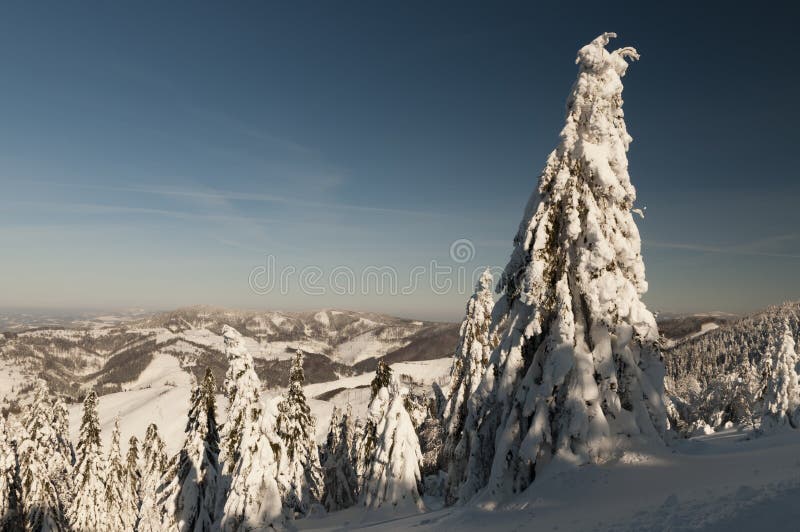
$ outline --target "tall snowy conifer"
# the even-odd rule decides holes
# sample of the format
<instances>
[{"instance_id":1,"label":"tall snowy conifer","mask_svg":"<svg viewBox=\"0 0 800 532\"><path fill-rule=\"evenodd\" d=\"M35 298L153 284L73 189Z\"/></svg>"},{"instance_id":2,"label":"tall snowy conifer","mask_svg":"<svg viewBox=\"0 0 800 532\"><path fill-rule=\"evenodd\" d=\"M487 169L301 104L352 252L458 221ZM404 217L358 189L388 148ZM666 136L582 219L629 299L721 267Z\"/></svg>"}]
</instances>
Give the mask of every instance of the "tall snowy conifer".
<instances>
[{"instance_id":1,"label":"tall snowy conifer","mask_svg":"<svg viewBox=\"0 0 800 532\"><path fill-rule=\"evenodd\" d=\"M107 512L105 482L104 476L105 466L101 450L100 429L97 407L98 398L95 392L91 391L86 397L83 404L83 414L76 452L77 460L74 470L74 491L71 505L68 514L70 526L73 530L84 532L106 530L106 518Z\"/></svg>"},{"instance_id":2,"label":"tall snowy conifer","mask_svg":"<svg viewBox=\"0 0 800 532\"><path fill-rule=\"evenodd\" d=\"M457 445L461 440L465 420L467 416L468 401L479 385L493 349L497 346L498 340L496 335L491 329L491 320L494 303L491 292L493 279L488 268L480 277L474 294L467 303L465 319L461 322L459 340L454 356L450 376L450 390L442 414L442 423L445 433L445 441L443 449L444 460L448 465L450 479L460 479L463 475L464 457L456 456ZM458 487L457 483L451 488L455 491ZM455 494L447 494L452 500Z\"/></svg>"},{"instance_id":3,"label":"tall snowy conifer","mask_svg":"<svg viewBox=\"0 0 800 532\"><path fill-rule=\"evenodd\" d=\"M451 480L461 484L460 500L465 501L486 486L488 496L502 496L525 489L533 480L537 470L554 457L577 464L604 460L619 444L640 439L660 440L666 428L663 394L664 370L657 344L658 336L656 322L639 297L647 290L638 230L631 215L636 193L629 179L626 154L630 141L622 114L622 81L629 59L639 58L633 47L609 52L604 47L615 34L604 33L578 52L579 75L567 102L567 117L559 146L550 154L515 238L515 246L500 285L504 295L495 307L493 325L504 325L499 345L493 352L479 389L471 396L459 453L467 461L462 478Z\"/></svg>"},{"instance_id":4,"label":"tall snowy conifer","mask_svg":"<svg viewBox=\"0 0 800 532\"><path fill-rule=\"evenodd\" d=\"M421 511L425 508L420 495L421 476L419 466L422 456L418 439L413 424L404 404L406 390L399 387L396 380L392 380L388 388L384 387L378 390L371 408L370 415L373 419L379 416L376 423L376 442L369 459L367 470L360 496L363 506L374 509L380 508L402 513L410 511ZM379 405L386 405L385 409Z\"/></svg>"},{"instance_id":5,"label":"tall snowy conifer","mask_svg":"<svg viewBox=\"0 0 800 532\"><path fill-rule=\"evenodd\" d=\"M302 353L298 351L291 365L289 388L286 396L278 405L278 415L276 421L276 430L282 441L278 480L284 506L288 512L298 512L304 515L308 512L312 504L321 502L324 487L318 449L315 439L315 420L307 403L303 390L304 374L302 364L303 360Z\"/></svg>"},{"instance_id":6,"label":"tall snowy conifer","mask_svg":"<svg viewBox=\"0 0 800 532\"><path fill-rule=\"evenodd\" d=\"M763 385L761 394L762 408L761 425L760 430L765 433L782 426L790 425L794 427L798 425L797 413L800 390L796 368L797 362L797 355L791 329L787 320L784 325L784 333L781 340L781 344L763 357L762 381Z\"/></svg>"},{"instance_id":7,"label":"tall snowy conifer","mask_svg":"<svg viewBox=\"0 0 800 532\"><path fill-rule=\"evenodd\" d=\"M203 380L193 391L183 447L173 459L160 487L161 523L161 530L188 532L210 531L214 527L219 475L219 436L217 431L215 398L216 384L213 374L209 367L206 372Z\"/></svg>"},{"instance_id":8,"label":"tall snowy conifer","mask_svg":"<svg viewBox=\"0 0 800 532\"><path fill-rule=\"evenodd\" d=\"M139 509L137 531L142 532L157 532L161 530L161 516L158 504L159 488L168 467L168 460L165 450L165 444L158 432L156 424L150 424L147 428L142 448L142 457L143 461L142 476L140 484L140 495L141 503Z\"/></svg>"},{"instance_id":9,"label":"tall snowy conifer","mask_svg":"<svg viewBox=\"0 0 800 532\"><path fill-rule=\"evenodd\" d=\"M252 358L241 343L241 336L233 329L226 326L223 331L229 363L225 384L225 391L229 401L228 420L224 428L223 446L225 450L225 464L223 470L227 472L226 497L221 515L221 529L227 531L259 530L282 527L284 522L280 491L277 484L278 468L276 453L280 448L282 442L273 429L274 418L264 407L260 399L260 382L255 371Z\"/></svg>"}]
</instances>

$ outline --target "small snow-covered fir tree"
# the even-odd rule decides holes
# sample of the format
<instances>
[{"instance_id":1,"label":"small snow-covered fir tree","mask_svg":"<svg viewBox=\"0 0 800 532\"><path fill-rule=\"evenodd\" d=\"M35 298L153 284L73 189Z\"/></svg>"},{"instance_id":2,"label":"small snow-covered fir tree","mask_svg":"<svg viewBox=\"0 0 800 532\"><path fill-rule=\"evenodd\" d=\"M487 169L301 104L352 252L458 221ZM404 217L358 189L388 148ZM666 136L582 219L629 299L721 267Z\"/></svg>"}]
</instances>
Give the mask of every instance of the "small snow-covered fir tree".
<instances>
[{"instance_id":1,"label":"small snow-covered fir tree","mask_svg":"<svg viewBox=\"0 0 800 532\"><path fill-rule=\"evenodd\" d=\"M326 459L324 465L325 494L323 503L328 511L334 511L355 505L358 485L356 473L353 466L350 445L354 438L349 434L352 430L351 411L349 404L347 412L343 415L340 409L334 408L326 444Z\"/></svg>"},{"instance_id":2,"label":"small snow-covered fir tree","mask_svg":"<svg viewBox=\"0 0 800 532\"><path fill-rule=\"evenodd\" d=\"M761 431L767 432L783 426L796 426L797 420L796 413L798 406L800 390L796 368L797 364L797 354L795 350L795 343L789 323L785 322L781 344L763 357L761 402L762 400Z\"/></svg>"},{"instance_id":3,"label":"small snow-covered fir tree","mask_svg":"<svg viewBox=\"0 0 800 532\"><path fill-rule=\"evenodd\" d=\"M19 439L19 473L21 492L21 501L25 508L26 520L30 529L60 529L66 526L65 508L69 501L70 486L71 448L68 443L68 423L66 419L66 411L61 402L54 404L50 399L50 393L45 381L39 380L36 385L33 402L27 407L23 420L25 437Z\"/></svg>"},{"instance_id":4,"label":"small snow-covered fir tree","mask_svg":"<svg viewBox=\"0 0 800 532\"><path fill-rule=\"evenodd\" d=\"M105 481L104 477L105 465L101 448L99 420L97 410L98 399L95 391L90 391L83 402L83 415L80 428L79 439L76 450L77 460L74 470L74 490L71 504L68 514L70 526L73 530L84 532L105 530L107 513Z\"/></svg>"},{"instance_id":5,"label":"small snow-covered fir tree","mask_svg":"<svg viewBox=\"0 0 800 532\"><path fill-rule=\"evenodd\" d=\"M161 530L188 532L210 531L214 527L219 475L219 436L217 431L215 398L216 384L213 374L209 367L206 371L203 381L193 390L183 446L178 455L174 457L160 487Z\"/></svg>"},{"instance_id":6,"label":"small snow-covered fir tree","mask_svg":"<svg viewBox=\"0 0 800 532\"><path fill-rule=\"evenodd\" d=\"M224 383L224 390L228 403L228 414L227 419L221 430L221 444L220 457L222 474L221 497L220 503L224 504L229 487L233 470L236 466L241 457L240 448L245 425L255 409L261 412L260 393L260 382L254 368L254 363L251 355L245 347L241 334L232 327L225 325L222 330L227 359L229 364Z\"/></svg>"},{"instance_id":7,"label":"small snow-covered fir tree","mask_svg":"<svg viewBox=\"0 0 800 532\"><path fill-rule=\"evenodd\" d=\"M168 460L165 450L165 444L158 431L157 425L151 423L147 428L142 448L142 454L143 466L139 492L141 501L139 509L137 531L142 532L157 532L161 530L161 515L158 503L158 490L168 467Z\"/></svg>"},{"instance_id":8,"label":"small snow-covered fir tree","mask_svg":"<svg viewBox=\"0 0 800 532\"><path fill-rule=\"evenodd\" d=\"M376 423L376 443L371 455L360 497L363 505L371 509L388 509L400 513L425 510L420 493L421 478L419 464L422 458L419 442L410 417L404 405L404 396L407 390L400 389L396 381L392 381L389 388L383 387L377 393L372 403L376 410L369 412L372 418L382 413ZM384 403L385 409L380 407Z\"/></svg>"},{"instance_id":9,"label":"small snow-covered fir tree","mask_svg":"<svg viewBox=\"0 0 800 532\"><path fill-rule=\"evenodd\" d=\"M381 418L388 403L385 398L379 396L378 392L384 388L388 388L393 379L391 368L382 360L377 363L375 376L371 382L371 398L368 410L369 414L359 431L359 439L355 447L356 458L354 462L359 488L363 485L368 466L375 448L377 436L376 431L377 422Z\"/></svg>"},{"instance_id":10,"label":"small snow-covered fir tree","mask_svg":"<svg viewBox=\"0 0 800 532\"><path fill-rule=\"evenodd\" d=\"M278 482L281 492L284 506L288 512L295 512L306 515L312 504L321 502L324 487L318 449L315 439L315 420L312 415L303 390L304 374L302 365L303 359L302 354L299 350L293 360L290 372L289 386L286 397L278 404L278 415L276 421L276 431L282 441L278 477Z\"/></svg>"},{"instance_id":11,"label":"small snow-covered fir tree","mask_svg":"<svg viewBox=\"0 0 800 532\"><path fill-rule=\"evenodd\" d=\"M252 357L243 346L240 335L227 325L223 330L229 363L225 384L225 392L229 400L228 420L224 428L223 446L225 450L226 461L223 470L227 472L226 496L221 514L221 528L226 531L258 530L282 527L284 522L283 507L277 481L278 467L276 452L280 450L282 442L274 429L274 418L264 407L260 399L260 381L255 371Z\"/></svg>"},{"instance_id":12,"label":"small snow-covered fir tree","mask_svg":"<svg viewBox=\"0 0 800 532\"><path fill-rule=\"evenodd\" d=\"M141 502L140 496L141 472L139 461L139 443L136 436L131 436L129 440L128 449L126 456L126 485L127 497L130 505L127 511L131 512L133 517L134 526L138 520L138 515Z\"/></svg>"},{"instance_id":13,"label":"small snow-covered fir tree","mask_svg":"<svg viewBox=\"0 0 800 532\"><path fill-rule=\"evenodd\" d=\"M492 286L493 280L490 270L486 268L477 283L475 292L467 304L465 317L460 326L459 339L450 373L450 390L442 414L442 424L445 435L443 459L449 466L449 478L461 479L464 473L460 468L465 465L464 457L456 457L456 448L461 439L467 412L468 401L480 383L491 353L498 343L497 335L491 330L494 301L492 297ZM448 495L452 502L459 486L457 482L452 487L453 493Z\"/></svg>"},{"instance_id":14,"label":"small snow-covered fir tree","mask_svg":"<svg viewBox=\"0 0 800 532\"><path fill-rule=\"evenodd\" d=\"M136 499L129 489L129 475L127 464L123 460L120 448L120 421L118 416L115 421L109 450L106 461L105 479L106 525L109 530L133 530L137 519Z\"/></svg>"},{"instance_id":15,"label":"small snow-covered fir tree","mask_svg":"<svg viewBox=\"0 0 800 532\"><path fill-rule=\"evenodd\" d=\"M469 400L467 417L457 453L466 461L462 477L450 480L461 485L458 498L464 502L485 487L488 497L501 497L523 490L533 481L537 470L554 457L575 464L602 461L623 445L660 440L667 426L663 397L664 370L659 349L656 321L639 297L647 290L638 231L632 216L635 193L628 174L626 153L630 142L622 112L622 80L628 66L626 60L639 58L633 47L609 52L605 47L614 33L605 33L578 51L579 74L567 102L567 117L559 146L550 154L517 233L513 251L500 284L503 295L494 310L493 326L504 328L479 387Z\"/></svg>"},{"instance_id":16,"label":"small snow-covered fir tree","mask_svg":"<svg viewBox=\"0 0 800 532\"><path fill-rule=\"evenodd\" d=\"M437 414L437 401L435 397L429 400L426 419L418 429L419 440L423 458L420 465L423 478L429 475L438 475L444 468L445 461L444 450L444 431L442 425L442 421Z\"/></svg>"},{"instance_id":17,"label":"small snow-covered fir tree","mask_svg":"<svg viewBox=\"0 0 800 532\"><path fill-rule=\"evenodd\" d=\"M21 500L20 481L19 477L16 436L11 435L11 431L4 417L0 416L0 530L6 531L21 530L24 526L22 520L23 510Z\"/></svg>"}]
</instances>

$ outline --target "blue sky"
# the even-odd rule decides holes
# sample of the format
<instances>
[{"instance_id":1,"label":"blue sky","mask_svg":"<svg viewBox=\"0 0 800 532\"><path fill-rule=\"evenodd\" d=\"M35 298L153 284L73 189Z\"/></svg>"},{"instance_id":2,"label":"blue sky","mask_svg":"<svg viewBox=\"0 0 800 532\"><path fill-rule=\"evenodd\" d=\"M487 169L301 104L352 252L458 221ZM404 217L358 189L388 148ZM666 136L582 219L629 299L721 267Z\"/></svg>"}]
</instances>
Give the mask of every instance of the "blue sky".
<instances>
[{"instance_id":1,"label":"blue sky","mask_svg":"<svg viewBox=\"0 0 800 532\"><path fill-rule=\"evenodd\" d=\"M342 307L437 319L459 319L467 294L455 287L442 295L429 287L430 263L452 268L454 285L461 266L469 277L478 266L504 266L526 201L563 123L565 100L576 73L576 50L604 30L620 34L613 46L635 45L643 56L626 77L625 112L631 135L630 172L647 217L639 222L650 289L645 299L653 310L743 312L800 296L800 185L797 178L798 88L796 13L788 4L633 3L539 6L532 2L246 2L226 3L20 2L6 5L0 24L0 307L116 308L136 306L159 309L199 303L252 308L300 309ZM337 267L348 267L360 281L365 267L394 267L404 287L416 266L427 270L416 291L395 296L360 287L352 295L302 293L298 272L319 267L323 286ZM248 279L272 255L277 269L295 267L286 292L254 293ZM450 258L451 242L470 239L475 255L463 265Z\"/></svg>"}]
</instances>

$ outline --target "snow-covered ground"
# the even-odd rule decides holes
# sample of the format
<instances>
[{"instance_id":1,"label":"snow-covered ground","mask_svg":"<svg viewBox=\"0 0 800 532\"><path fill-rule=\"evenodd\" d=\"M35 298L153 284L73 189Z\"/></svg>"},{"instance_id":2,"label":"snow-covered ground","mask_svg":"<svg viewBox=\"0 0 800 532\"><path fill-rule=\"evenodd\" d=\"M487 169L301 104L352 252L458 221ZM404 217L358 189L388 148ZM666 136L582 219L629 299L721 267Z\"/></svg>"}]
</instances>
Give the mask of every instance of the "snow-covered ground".
<instances>
[{"instance_id":1,"label":"snow-covered ground","mask_svg":"<svg viewBox=\"0 0 800 532\"><path fill-rule=\"evenodd\" d=\"M317 519L300 520L296 525L303 530L347 530L352 529L429 531L434 532L484 530L635 531L722 530L793 530L800 521L800 506L797 502L800 491L800 431L788 430L783 433L752 439L737 431L726 431L677 443L673 446L626 454L620 461L599 466L561 467L555 463L527 490L514 499L495 507L487 503L435 510L413 516L397 517L365 513L362 508L353 508Z\"/></svg>"}]
</instances>

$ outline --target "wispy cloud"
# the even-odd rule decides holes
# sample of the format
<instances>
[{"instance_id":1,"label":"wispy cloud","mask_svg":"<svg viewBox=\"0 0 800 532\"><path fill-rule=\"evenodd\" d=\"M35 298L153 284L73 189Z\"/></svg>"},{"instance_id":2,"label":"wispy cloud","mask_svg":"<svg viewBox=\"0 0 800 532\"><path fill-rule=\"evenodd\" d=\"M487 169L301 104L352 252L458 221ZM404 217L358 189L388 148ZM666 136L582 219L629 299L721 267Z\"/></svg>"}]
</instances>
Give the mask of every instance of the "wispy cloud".
<instances>
[{"instance_id":1,"label":"wispy cloud","mask_svg":"<svg viewBox=\"0 0 800 532\"><path fill-rule=\"evenodd\" d=\"M409 216L442 217L443 213L395 208L357 205L333 201L316 201L285 196L261 193L226 191L204 188L192 188L168 186L115 186L57 183L41 183L51 186L57 186L69 188L101 190L120 192L147 194L169 197L179 197L210 201L230 201L271 203L322 210L346 211L360 213L387 215L387 214Z\"/></svg>"},{"instance_id":2,"label":"wispy cloud","mask_svg":"<svg viewBox=\"0 0 800 532\"><path fill-rule=\"evenodd\" d=\"M719 246L693 243L667 242L655 240L646 240L642 243L646 246L658 248L683 250L707 253L748 256L800 259L800 254L770 251L764 248L778 244L800 240L800 234L786 234L767 237L735 246Z\"/></svg>"}]
</instances>

